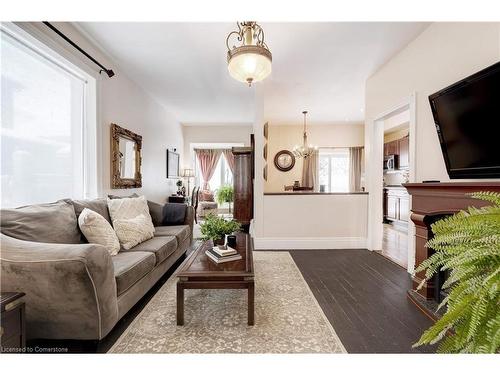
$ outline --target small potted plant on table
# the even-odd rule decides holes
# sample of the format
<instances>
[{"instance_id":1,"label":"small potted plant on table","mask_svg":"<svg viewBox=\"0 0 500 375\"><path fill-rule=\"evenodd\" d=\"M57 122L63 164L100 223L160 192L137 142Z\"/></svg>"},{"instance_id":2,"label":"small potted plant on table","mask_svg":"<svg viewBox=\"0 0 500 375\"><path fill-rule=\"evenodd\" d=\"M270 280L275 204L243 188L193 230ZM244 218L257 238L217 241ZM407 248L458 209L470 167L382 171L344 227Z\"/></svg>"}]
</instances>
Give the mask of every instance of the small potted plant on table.
<instances>
[{"instance_id":1,"label":"small potted plant on table","mask_svg":"<svg viewBox=\"0 0 500 375\"><path fill-rule=\"evenodd\" d=\"M204 240L212 240L215 245L223 245L225 240L225 236L241 229L241 224L233 220L226 220L222 217L217 216L213 214L209 214L200 226L201 232L203 236L201 239Z\"/></svg>"}]
</instances>

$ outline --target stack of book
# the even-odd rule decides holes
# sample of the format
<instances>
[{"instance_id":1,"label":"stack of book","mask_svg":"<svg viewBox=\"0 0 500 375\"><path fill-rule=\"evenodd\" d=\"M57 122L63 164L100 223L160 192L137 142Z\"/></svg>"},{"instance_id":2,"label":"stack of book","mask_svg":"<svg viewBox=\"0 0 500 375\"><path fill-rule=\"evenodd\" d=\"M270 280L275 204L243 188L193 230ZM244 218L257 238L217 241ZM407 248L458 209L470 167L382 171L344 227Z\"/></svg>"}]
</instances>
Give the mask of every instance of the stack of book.
<instances>
[{"instance_id":1,"label":"stack of book","mask_svg":"<svg viewBox=\"0 0 500 375\"><path fill-rule=\"evenodd\" d=\"M215 246L209 249L205 252L208 258L217 263L223 263L231 261L234 261L242 259L242 256L234 249L228 246Z\"/></svg>"}]
</instances>

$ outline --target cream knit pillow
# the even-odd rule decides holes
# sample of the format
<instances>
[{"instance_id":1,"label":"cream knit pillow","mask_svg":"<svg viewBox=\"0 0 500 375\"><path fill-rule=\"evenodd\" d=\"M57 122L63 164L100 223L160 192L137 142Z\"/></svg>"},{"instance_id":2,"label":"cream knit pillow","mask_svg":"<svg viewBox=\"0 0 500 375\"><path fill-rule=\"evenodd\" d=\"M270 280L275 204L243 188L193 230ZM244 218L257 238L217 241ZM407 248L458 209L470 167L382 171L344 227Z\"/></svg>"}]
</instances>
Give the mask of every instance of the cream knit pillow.
<instances>
[{"instance_id":1,"label":"cream knit pillow","mask_svg":"<svg viewBox=\"0 0 500 375\"><path fill-rule=\"evenodd\" d=\"M147 201L143 195L137 198L107 199L108 207L113 226L120 243L125 249L129 249L134 246L148 239L153 237L155 229L148 209Z\"/></svg>"},{"instance_id":2,"label":"cream knit pillow","mask_svg":"<svg viewBox=\"0 0 500 375\"><path fill-rule=\"evenodd\" d=\"M155 232L151 230L147 219L142 213L136 217L131 219L118 219L113 221L114 228L120 242L123 248L127 250L148 239L153 238Z\"/></svg>"},{"instance_id":3,"label":"cream knit pillow","mask_svg":"<svg viewBox=\"0 0 500 375\"><path fill-rule=\"evenodd\" d=\"M88 242L102 245L106 248L111 256L116 255L120 249L120 244L117 235L107 220L101 215L85 207L79 216L78 221L79 227Z\"/></svg>"}]
</instances>

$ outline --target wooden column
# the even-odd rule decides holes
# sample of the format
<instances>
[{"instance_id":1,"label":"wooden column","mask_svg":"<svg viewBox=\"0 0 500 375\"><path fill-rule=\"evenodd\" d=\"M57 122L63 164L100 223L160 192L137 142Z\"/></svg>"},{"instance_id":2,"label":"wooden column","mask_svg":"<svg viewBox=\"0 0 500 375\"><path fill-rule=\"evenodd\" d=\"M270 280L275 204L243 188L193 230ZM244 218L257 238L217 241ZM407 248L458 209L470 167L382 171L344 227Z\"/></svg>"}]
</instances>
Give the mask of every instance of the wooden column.
<instances>
[{"instance_id":1,"label":"wooden column","mask_svg":"<svg viewBox=\"0 0 500 375\"><path fill-rule=\"evenodd\" d=\"M481 191L489 191L500 192L500 182L470 182L466 183L458 182L451 182L449 183L412 183L404 184L412 198L411 213L411 219L415 224L416 228L415 239L415 268L433 254L433 250L425 247L426 242L432 238L431 224L442 218L472 206L477 207L481 207L490 204L472 198L466 194ZM436 283L441 281L436 279L425 282L423 288L417 292L427 299L436 299L437 287ZM413 275L413 288L415 289L420 284L424 277L424 271Z\"/></svg>"},{"instance_id":2,"label":"wooden column","mask_svg":"<svg viewBox=\"0 0 500 375\"><path fill-rule=\"evenodd\" d=\"M244 230L248 231L249 226L253 216L253 151L251 147L234 147L232 150L235 160L235 166L233 179L234 187L234 209L233 216L235 220L242 224Z\"/></svg>"}]
</instances>

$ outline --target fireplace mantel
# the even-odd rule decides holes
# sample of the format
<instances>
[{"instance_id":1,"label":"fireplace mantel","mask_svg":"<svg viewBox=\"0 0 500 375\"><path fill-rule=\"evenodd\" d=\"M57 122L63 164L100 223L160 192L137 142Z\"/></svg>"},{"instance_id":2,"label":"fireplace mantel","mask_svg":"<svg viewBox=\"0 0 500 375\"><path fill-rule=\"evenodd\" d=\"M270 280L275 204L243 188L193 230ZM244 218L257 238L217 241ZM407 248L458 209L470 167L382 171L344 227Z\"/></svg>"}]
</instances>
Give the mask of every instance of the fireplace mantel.
<instances>
[{"instance_id":1,"label":"fireplace mantel","mask_svg":"<svg viewBox=\"0 0 500 375\"><path fill-rule=\"evenodd\" d=\"M489 191L500 192L500 182L478 182L421 183L410 183L404 184L412 198L411 209L411 219L415 224L416 228L415 235L415 265L416 267L433 253L433 250L425 247L426 242L432 237L431 224L443 217L457 212L472 206L477 207L481 207L490 204L472 198L466 194L481 191ZM442 281L437 278L425 282L423 288L417 292L426 299L430 300L434 299L439 300L438 292L439 285ZM424 277L424 271L413 275L413 287L415 290Z\"/></svg>"}]
</instances>

